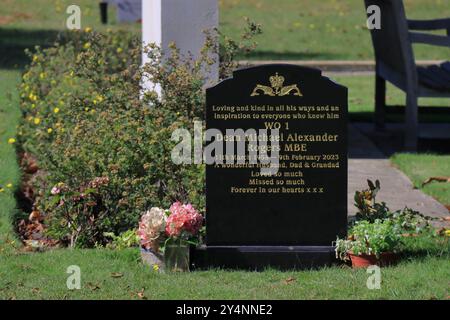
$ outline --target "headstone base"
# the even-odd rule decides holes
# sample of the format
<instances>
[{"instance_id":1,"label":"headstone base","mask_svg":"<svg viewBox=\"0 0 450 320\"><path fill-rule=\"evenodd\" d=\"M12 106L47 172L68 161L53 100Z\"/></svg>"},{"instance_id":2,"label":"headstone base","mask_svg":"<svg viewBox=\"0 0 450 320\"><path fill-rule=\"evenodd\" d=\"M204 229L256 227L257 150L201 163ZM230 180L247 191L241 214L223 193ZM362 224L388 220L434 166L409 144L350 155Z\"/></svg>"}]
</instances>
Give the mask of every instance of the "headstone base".
<instances>
[{"instance_id":1,"label":"headstone base","mask_svg":"<svg viewBox=\"0 0 450 320\"><path fill-rule=\"evenodd\" d=\"M201 246L191 249L191 268L196 269L221 268L230 269L263 270L270 267L282 270L303 269L317 268L331 265L337 262L334 251L334 247L330 246Z\"/></svg>"}]
</instances>

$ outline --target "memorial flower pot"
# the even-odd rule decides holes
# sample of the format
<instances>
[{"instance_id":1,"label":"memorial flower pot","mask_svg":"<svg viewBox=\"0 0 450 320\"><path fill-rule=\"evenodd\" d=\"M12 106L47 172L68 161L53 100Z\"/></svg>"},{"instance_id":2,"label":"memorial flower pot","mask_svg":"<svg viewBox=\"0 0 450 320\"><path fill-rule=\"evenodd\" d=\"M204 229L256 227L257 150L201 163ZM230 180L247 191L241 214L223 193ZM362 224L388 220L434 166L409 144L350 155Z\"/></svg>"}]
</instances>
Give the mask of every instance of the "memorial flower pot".
<instances>
[{"instance_id":1,"label":"memorial flower pot","mask_svg":"<svg viewBox=\"0 0 450 320\"><path fill-rule=\"evenodd\" d=\"M351 252L348 254L350 258L353 268L366 268L372 265L382 266L386 266L394 264L398 259L398 254L390 252L384 252L379 255L379 257L373 254L360 254L358 255Z\"/></svg>"},{"instance_id":2,"label":"memorial flower pot","mask_svg":"<svg viewBox=\"0 0 450 320\"><path fill-rule=\"evenodd\" d=\"M189 271L189 264L190 254L189 256L190 247L187 245L166 245L164 255L164 261L166 270L170 272L185 272Z\"/></svg>"},{"instance_id":3,"label":"memorial flower pot","mask_svg":"<svg viewBox=\"0 0 450 320\"><path fill-rule=\"evenodd\" d=\"M162 272L165 269L164 264L164 257L159 253L149 249L141 248L141 256L142 262L146 265L150 266L153 270Z\"/></svg>"}]
</instances>

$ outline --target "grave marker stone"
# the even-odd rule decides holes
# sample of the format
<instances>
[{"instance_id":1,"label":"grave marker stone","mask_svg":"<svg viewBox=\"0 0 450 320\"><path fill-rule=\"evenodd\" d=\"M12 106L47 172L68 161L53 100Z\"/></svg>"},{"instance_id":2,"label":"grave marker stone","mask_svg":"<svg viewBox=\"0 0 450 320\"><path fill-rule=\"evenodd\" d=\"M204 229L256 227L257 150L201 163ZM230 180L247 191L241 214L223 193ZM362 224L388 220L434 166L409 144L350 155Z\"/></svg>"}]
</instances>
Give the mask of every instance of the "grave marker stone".
<instances>
[{"instance_id":1,"label":"grave marker stone","mask_svg":"<svg viewBox=\"0 0 450 320\"><path fill-rule=\"evenodd\" d=\"M323 76L319 70L290 65L266 65L236 71L232 77L207 90L206 123L207 129L214 128L222 132L226 140L226 129L252 129L279 128L279 163L278 172L271 176L261 175L260 166L253 164L209 164L206 170L206 246L193 252L194 264L201 266L239 267L256 269L271 266L285 268L308 267L332 263L334 255L332 244L336 237L345 235L347 223L347 89Z\"/></svg>"}]
</instances>

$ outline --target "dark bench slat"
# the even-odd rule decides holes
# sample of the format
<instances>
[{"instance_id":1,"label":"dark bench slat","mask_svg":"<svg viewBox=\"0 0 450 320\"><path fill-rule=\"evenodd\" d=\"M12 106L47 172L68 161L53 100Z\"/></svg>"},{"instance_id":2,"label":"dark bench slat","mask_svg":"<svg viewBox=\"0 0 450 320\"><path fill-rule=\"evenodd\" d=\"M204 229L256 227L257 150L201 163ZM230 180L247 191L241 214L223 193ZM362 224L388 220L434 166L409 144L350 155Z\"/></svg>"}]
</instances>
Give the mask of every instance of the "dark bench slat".
<instances>
[{"instance_id":1,"label":"dark bench slat","mask_svg":"<svg viewBox=\"0 0 450 320\"><path fill-rule=\"evenodd\" d=\"M450 83L450 71L445 70L445 69L440 66L433 65L428 68L430 71L434 73L442 79L444 80L442 81L446 81Z\"/></svg>"},{"instance_id":2,"label":"dark bench slat","mask_svg":"<svg viewBox=\"0 0 450 320\"><path fill-rule=\"evenodd\" d=\"M428 67L429 68L419 67L417 69L419 77L419 81L426 86L436 90L443 91L450 91L450 81L448 81L445 69L440 69L437 65L436 68ZM435 71L437 67L438 71ZM444 73L444 75L441 74Z\"/></svg>"},{"instance_id":3,"label":"dark bench slat","mask_svg":"<svg viewBox=\"0 0 450 320\"><path fill-rule=\"evenodd\" d=\"M443 63L439 66L443 69L448 72L450 72L450 61L447 61Z\"/></svg>"}]
</instances>

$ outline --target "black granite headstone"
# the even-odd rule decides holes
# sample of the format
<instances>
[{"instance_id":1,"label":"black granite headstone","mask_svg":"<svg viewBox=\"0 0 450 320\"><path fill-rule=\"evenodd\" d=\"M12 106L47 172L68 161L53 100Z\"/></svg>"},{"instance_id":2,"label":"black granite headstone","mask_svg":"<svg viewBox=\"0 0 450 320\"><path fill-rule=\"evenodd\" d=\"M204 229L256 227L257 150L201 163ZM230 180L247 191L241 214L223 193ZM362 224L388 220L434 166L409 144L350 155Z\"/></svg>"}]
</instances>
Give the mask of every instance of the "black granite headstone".
<instances>
[{"instance_id":1,"label":"black granite headstone","mask_svg":"<svg viewBox=\"0 0 450 320\"><path fill-rule=\"evenodd\" d=\"M323 76L319 70L290 65L266 65L235 71L232 77L207 90L206 127L220 130L226 140L226 129L254 129L279 128L279 165L277 174L269 176L261 175L261 166L250 164L247 157L246 164L208 164L206 171L206 246L193 253L194 264L209 266L257 268L269 266L291 268L328 264L333 260L332 240L345 235L347 223L347 89ZM247 149L254 147L247 140ZM270 140L266 145L271 146Z\"/></svg>"}]
</instances>

